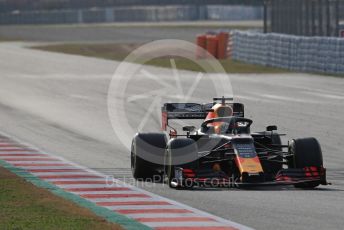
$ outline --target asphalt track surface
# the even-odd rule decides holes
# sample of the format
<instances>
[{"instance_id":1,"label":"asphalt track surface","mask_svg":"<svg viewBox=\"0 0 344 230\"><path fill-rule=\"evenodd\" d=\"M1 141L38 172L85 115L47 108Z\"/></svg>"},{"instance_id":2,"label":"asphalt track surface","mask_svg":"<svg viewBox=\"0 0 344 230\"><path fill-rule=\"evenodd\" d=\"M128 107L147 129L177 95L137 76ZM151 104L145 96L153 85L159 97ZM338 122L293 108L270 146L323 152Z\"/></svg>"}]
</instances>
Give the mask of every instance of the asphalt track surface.
<instances>
[{"instance_id":1,"label":"asphalt track surface","mask_svg":"<svg viewBox=\"0 0 344 230\"><path fill-rule=\"evenodd\" d=\"M344 120L344 79L306 74L253 74L245 75L233 74L228 76L232 82L236 100L245 103L247 117L254 119L253 130L261 130L269 124L277 124L281 133L288 133L287 139L310 136L316 137L322 145L325 166L328 170L328 180L334 184L307 191L295 189L291 187L275 188L263 188L248 190L230 190L224 189L181 191L172 190L162 184L156 183L138 184L144 189L221 217L258 229L341 229L344 224L343 214L344 200L344 156L343 152ZM57 155L82 165L119 178L125 177L130 182L130 163L127 143L120 142L115 134L120 135L125 130L113 130L109 118L107 107L107 94L111 78L116 69L118 62L26 49L19 43L0 43L0 130L38 147L43 150ZM152 100L127 102L128 120L134 126L141 120ZM128 85L127 95L118 95L116 99L121 100L141 92L149 92L159 86L138 77ZM209 80L217 76L207 75L197 88L200 98L211 100L215 93L209 89ZM172 70L146 66L146 70L167 82L171 81ZM193 83L197 73L180 71L182 87L187 87ZM147 122L145 129L154 131L159 128L159 116L155 112ZM118 116L113 119L123 119Z\"/></svg>"}]
</instances>

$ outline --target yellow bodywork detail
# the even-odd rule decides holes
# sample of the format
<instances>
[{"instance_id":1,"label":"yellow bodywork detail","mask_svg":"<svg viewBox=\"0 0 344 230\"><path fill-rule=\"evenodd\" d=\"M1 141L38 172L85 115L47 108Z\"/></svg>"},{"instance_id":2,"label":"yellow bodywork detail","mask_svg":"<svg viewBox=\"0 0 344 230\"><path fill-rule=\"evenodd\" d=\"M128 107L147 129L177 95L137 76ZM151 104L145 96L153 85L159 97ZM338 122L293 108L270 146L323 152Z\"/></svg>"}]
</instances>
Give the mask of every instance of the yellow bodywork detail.
<instances>
[{"instance_id":1,"label":"yellow bodywork detail","mask_svg":"<svg viewBox=\"0 0 344 230\"><path fill-rule=\"evenodd\" d=\"M237 157L238 165L241 175L243 172L250 173L258 173L263 172L263 170L258 157L250 158L243 158Z\"/></svg>"}]
</instances>

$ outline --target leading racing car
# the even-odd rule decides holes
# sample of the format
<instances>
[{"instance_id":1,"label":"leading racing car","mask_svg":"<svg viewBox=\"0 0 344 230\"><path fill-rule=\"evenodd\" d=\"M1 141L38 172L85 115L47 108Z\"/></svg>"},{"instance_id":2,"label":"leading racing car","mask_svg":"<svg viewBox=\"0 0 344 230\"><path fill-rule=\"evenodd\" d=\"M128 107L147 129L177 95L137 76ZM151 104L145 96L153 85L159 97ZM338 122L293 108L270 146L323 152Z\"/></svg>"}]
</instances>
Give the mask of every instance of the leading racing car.
<instances>
[{"instance_id":1,"label":"leading racing car","mask_svg":"<svg viewBox=\"0 0 344 230\"><path fill-rule=\"evenodd\" d=\"M321 148L316 138L303 138L290 140L287 145L282 145L280 136L277 132L277 126L272 125L267 127L266 131L256 132L251 132L252 120L244 117L244 105L240 103L234 103L231 98L214 98L212 103L201 104L197 103L165 103L162 108L162 132L152 133L137 133L132 140L131 153L131 167L134 179L144 179L151 178L157 175L163 175L171 188L190 188L196 186L221 186L238 187L268 185L293 185L298 188L314 188L320 185L327 185L326 176L326 170L323 166L323 160ZM183 126L184 134L178 134L176 129L169 125L170 119L200 119L204 120L198 129L193 126Z\"/></svg>"}]
</instances>

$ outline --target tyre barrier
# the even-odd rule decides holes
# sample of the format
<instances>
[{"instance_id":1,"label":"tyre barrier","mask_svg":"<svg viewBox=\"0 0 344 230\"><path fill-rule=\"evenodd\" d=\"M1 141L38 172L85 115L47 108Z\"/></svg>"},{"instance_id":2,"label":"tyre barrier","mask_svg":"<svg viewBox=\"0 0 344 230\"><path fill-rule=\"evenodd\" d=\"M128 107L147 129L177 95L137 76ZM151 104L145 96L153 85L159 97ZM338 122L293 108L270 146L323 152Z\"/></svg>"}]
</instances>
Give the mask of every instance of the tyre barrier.
<instances>
[{"instance_id":1,"label":"tyre barrier","mask_svg":"<svg viewBox=\"0 0 344 230\"><path fill-rule=\"evenodd\" d=\"M344 38L322 37L309 37L301 36L285 35L274 33L265 34L256 32L252 32L232 31L231 35L232 39L232 59L254 64L287 69L295 71L314 72L334 74L340 74L344 73Z\"/></svg>"}]
</instances>

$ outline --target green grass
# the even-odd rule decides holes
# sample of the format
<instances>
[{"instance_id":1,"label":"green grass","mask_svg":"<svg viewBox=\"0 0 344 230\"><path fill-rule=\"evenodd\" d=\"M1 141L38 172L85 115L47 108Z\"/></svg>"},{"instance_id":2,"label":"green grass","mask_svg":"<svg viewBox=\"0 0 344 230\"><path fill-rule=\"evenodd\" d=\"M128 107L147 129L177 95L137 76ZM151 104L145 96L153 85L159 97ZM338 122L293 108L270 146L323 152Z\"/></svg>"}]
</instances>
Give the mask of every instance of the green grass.
<instances>
[{"instance_id":1,"label":"green grass","mask_svg":"<svg viewBox=\"0 0 344 230\"><path fill-rule=\"evenodd\" d=\"M32 48L41 50L57 52L87 56L100 58L112 60L121 61L132 51L141 44L58 44L60 45L37 46ZM288 72L290 71L277 68L267 67L258 65L248 64L241 62L228 59L222 60L220 62L227 73L277 73ZM204 72L204 69L191 60L175 57L176 67L180 69L195 71L200 72ZM171 66L169 58L157 58L150 61L144 64L162 67L170 68ZM202 61L201 59L200 63L201 65Z\"/></svg>"},{"instance_id":2,"label":"green grass","mask_svg":"<svg viewBox=\"0 0 344 230\"><path fill-rule=\"evenodd\" d=\"M20 41L20 39L18 38L13 38L4 36L0 36L0 42L5 42L16 41Z\"/></svg>"},{"instance_id":3,"label":"green grass","mask_svg":"<svg viewBox=\"0 0 344 230\"><path fill-rule=\"evenodd\" d=\"M227 60L219 60L224 69L227 73L276 73L287 72L287 70L285 70L274 68L256 65L251 64L247 64L242 62L225 59ZM200 65L202 65L203 60L199 60L200 66L194 62L190 60L182 58L176 58L175 60L177 68L187 70L195 71L200 72L204 72L204 70ZM171 64L169 59L154 59L148 62L147 63L147 64L161 67L170 68Z\"/></svg>"},{"instance_id":4,"label":"green grass","mask_svg":"<svg viewBox=\"0 0 344 230\"><path fill-rule=\"evenodd\" d=\"M14 229L18 230L27 229L42 229L46 230L63 229L69 229L82 230L86 229L105 230L115 230L122 229L117 225L110 223L94 214L90 211L64 199L56 196L44 189L38 188L19 177L0 167L0 229Z\"/></svg>"}]
</instances>

